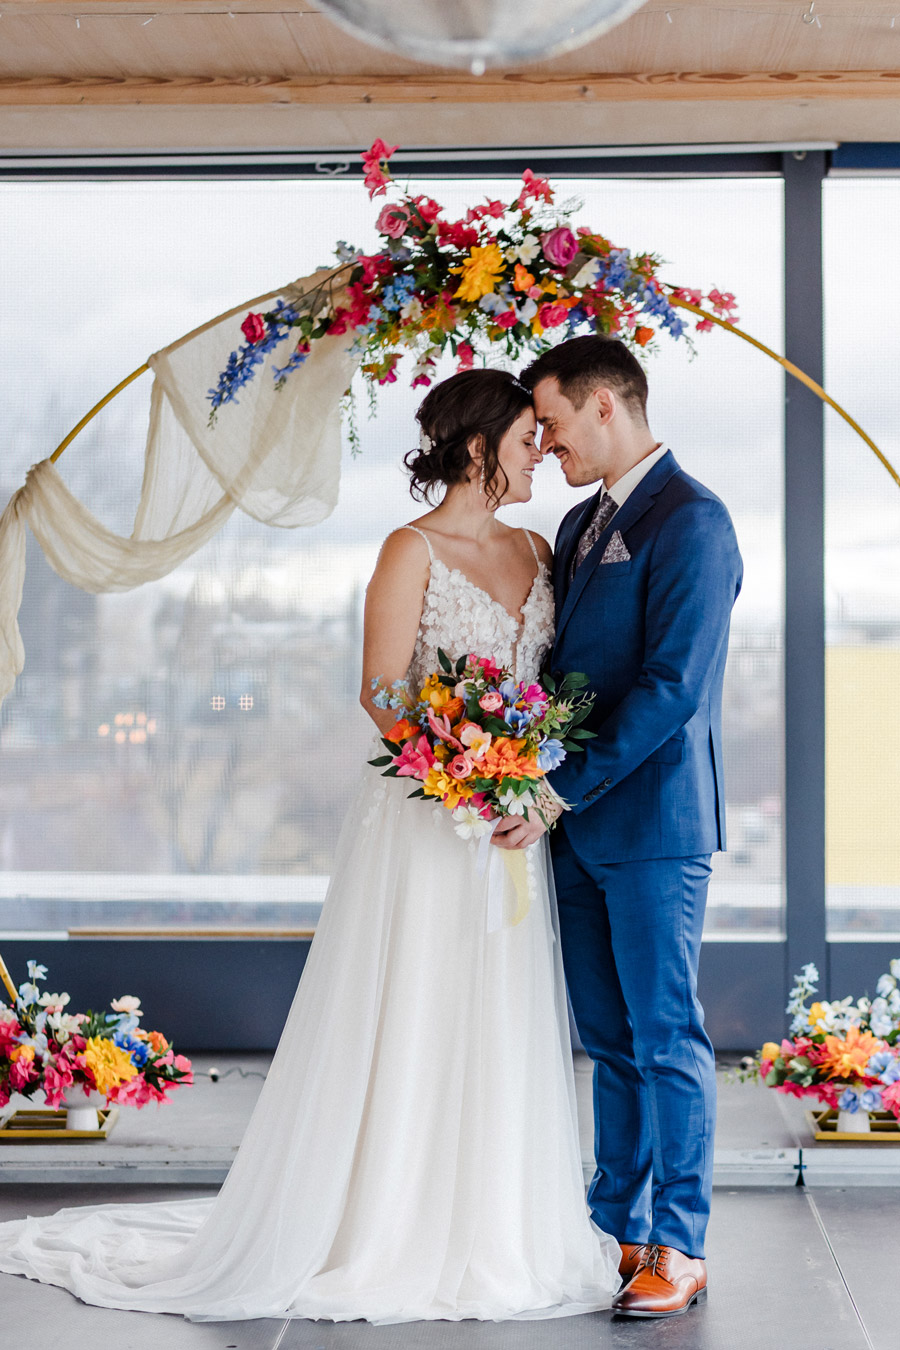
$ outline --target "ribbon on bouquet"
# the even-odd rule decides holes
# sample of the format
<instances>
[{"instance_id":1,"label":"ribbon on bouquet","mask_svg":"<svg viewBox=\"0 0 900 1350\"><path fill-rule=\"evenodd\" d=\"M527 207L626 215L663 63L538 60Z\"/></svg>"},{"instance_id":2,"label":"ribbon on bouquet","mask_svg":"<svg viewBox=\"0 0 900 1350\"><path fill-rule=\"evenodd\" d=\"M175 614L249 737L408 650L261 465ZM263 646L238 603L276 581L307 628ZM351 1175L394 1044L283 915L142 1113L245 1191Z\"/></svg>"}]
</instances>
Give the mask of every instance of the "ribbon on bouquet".
<instances>
[{"instance_id":1,"label":"ribbon on bouquet","mask_svg":"<svg viewBox=\"0 0 900 1350\"><path fill-rule=\"evenodd\" d=\"M491 831L486 831L480 836L476 864L478 877L487 877L487 933L493 933L505 926L515 926L528 914L531 903L531 891L528 860L525 849L500 849L491 845ZM504 923L506 888L508 880L512 884L515 903L513 911L508 921Z\"/></svg>"}]
</instances>

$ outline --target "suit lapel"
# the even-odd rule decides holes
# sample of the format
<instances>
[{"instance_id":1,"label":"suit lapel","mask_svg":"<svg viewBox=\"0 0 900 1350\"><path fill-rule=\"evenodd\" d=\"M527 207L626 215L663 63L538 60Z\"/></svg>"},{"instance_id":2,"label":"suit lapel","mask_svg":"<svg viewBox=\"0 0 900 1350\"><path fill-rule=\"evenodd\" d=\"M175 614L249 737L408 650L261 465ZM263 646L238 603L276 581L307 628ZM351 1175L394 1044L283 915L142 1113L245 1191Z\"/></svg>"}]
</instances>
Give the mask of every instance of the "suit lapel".
<instances>
[{"instance_id":1,"label":"suit lapel","mask_svg":"<svg viewBox=\"0 0 900 1350\"><path fill-rule=\"evenodd\" d=\"M610 537L617 530L623 535L650 509L655 498L673 475L680 470L670 450L645 476L614 515L578 568L561 606L557 604L557 618L556 639L557 643L589 578L599 563ZM571 563L572 546L566 550L566 570ZM583 522L585 517L579 516L579 521ZM568 576L568 569L561 576Z\"/></svg>"}]
</instances>

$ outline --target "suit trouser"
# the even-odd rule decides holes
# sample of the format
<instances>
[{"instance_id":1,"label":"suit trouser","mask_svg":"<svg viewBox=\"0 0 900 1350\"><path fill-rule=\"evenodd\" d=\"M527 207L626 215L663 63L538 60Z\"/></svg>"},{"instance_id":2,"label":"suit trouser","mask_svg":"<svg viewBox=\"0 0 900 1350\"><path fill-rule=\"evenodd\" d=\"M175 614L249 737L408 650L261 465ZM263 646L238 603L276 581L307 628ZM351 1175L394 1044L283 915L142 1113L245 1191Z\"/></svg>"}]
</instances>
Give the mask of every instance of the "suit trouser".
<instances>
[{"instance_id":1,"label":"suit trouser","mask_svg":"<svg viewBox=\"0 0 900 1350\"><path fill-rule=\"evenodd\" d=\"M608 864L589 863L576 854L563 828L554 832L553 856L566 980L580 1038L593 1063L596 1171L587 1195L595 1222L620 1241L664 1243L692 1257L702 1257L711 1196L716 1093L713 1049L703 1027L703 1011L697 999L697 972L710 867L710 855Z\"/></svg>"}]
</instances>

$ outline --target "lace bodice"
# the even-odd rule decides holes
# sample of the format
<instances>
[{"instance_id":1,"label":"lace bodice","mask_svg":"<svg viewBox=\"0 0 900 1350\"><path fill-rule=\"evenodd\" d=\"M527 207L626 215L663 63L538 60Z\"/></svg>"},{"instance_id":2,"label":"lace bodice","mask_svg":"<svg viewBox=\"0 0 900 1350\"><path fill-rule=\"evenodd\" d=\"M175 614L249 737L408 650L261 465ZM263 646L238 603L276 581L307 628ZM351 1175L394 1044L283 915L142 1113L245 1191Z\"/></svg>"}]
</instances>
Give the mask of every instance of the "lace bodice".
<instances>
[{"instance_id":1,"label":"lace bodice","mask_svg":"<svg viewBox=\"0 0 900 1350\"><path fill-rule=\"evenodd\" d=\"M511 670L518 681L537 678L544 657L552 643L554 634L554 601L549 569L540 561L531 589L522 609L522 623L518 623L505 607L455 568L449 568L435 556L428 535L412 526L405 526L421 535L428 546L431 566L416 643L408 674L410 684L418 687L432 671L439 669L438 647L452 658L471 653L492 657L501 667ZM528 535L536 560L537 555L533 542Z\"/></svg>"}]
</instances>

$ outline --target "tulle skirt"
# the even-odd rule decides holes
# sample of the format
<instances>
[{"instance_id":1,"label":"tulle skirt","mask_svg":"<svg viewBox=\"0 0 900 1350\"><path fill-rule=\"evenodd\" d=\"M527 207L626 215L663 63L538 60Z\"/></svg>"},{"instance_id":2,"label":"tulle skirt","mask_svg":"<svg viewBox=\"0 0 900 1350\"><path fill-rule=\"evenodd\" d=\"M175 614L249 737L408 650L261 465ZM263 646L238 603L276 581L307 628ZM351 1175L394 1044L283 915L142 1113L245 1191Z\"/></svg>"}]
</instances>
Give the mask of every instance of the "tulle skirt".
<instances>
[{"instance_id":1,"label":"tulle skirt","mask_svg":"<svg viewBox=\"0 0 900 1350\"><path fill-rule=\"evenodd\" d=\"M524 920L488 931L488 880L473 842L459 839L445 810L407 797L409 784L366 767L340 836L334 872L315 939L271 1067L229 1175L215 1198L80 1207L0 1225L0 1270L65 1287L88 1304L178 1314L197 1321L276 1317L397 1322L409 1320L543 1318L605 1309L618 1286L618 1245L593 1225L586 1207L577 1135L571 1053L546 839L531 848L532 905Z\"/></svg>"}]
</instances>

